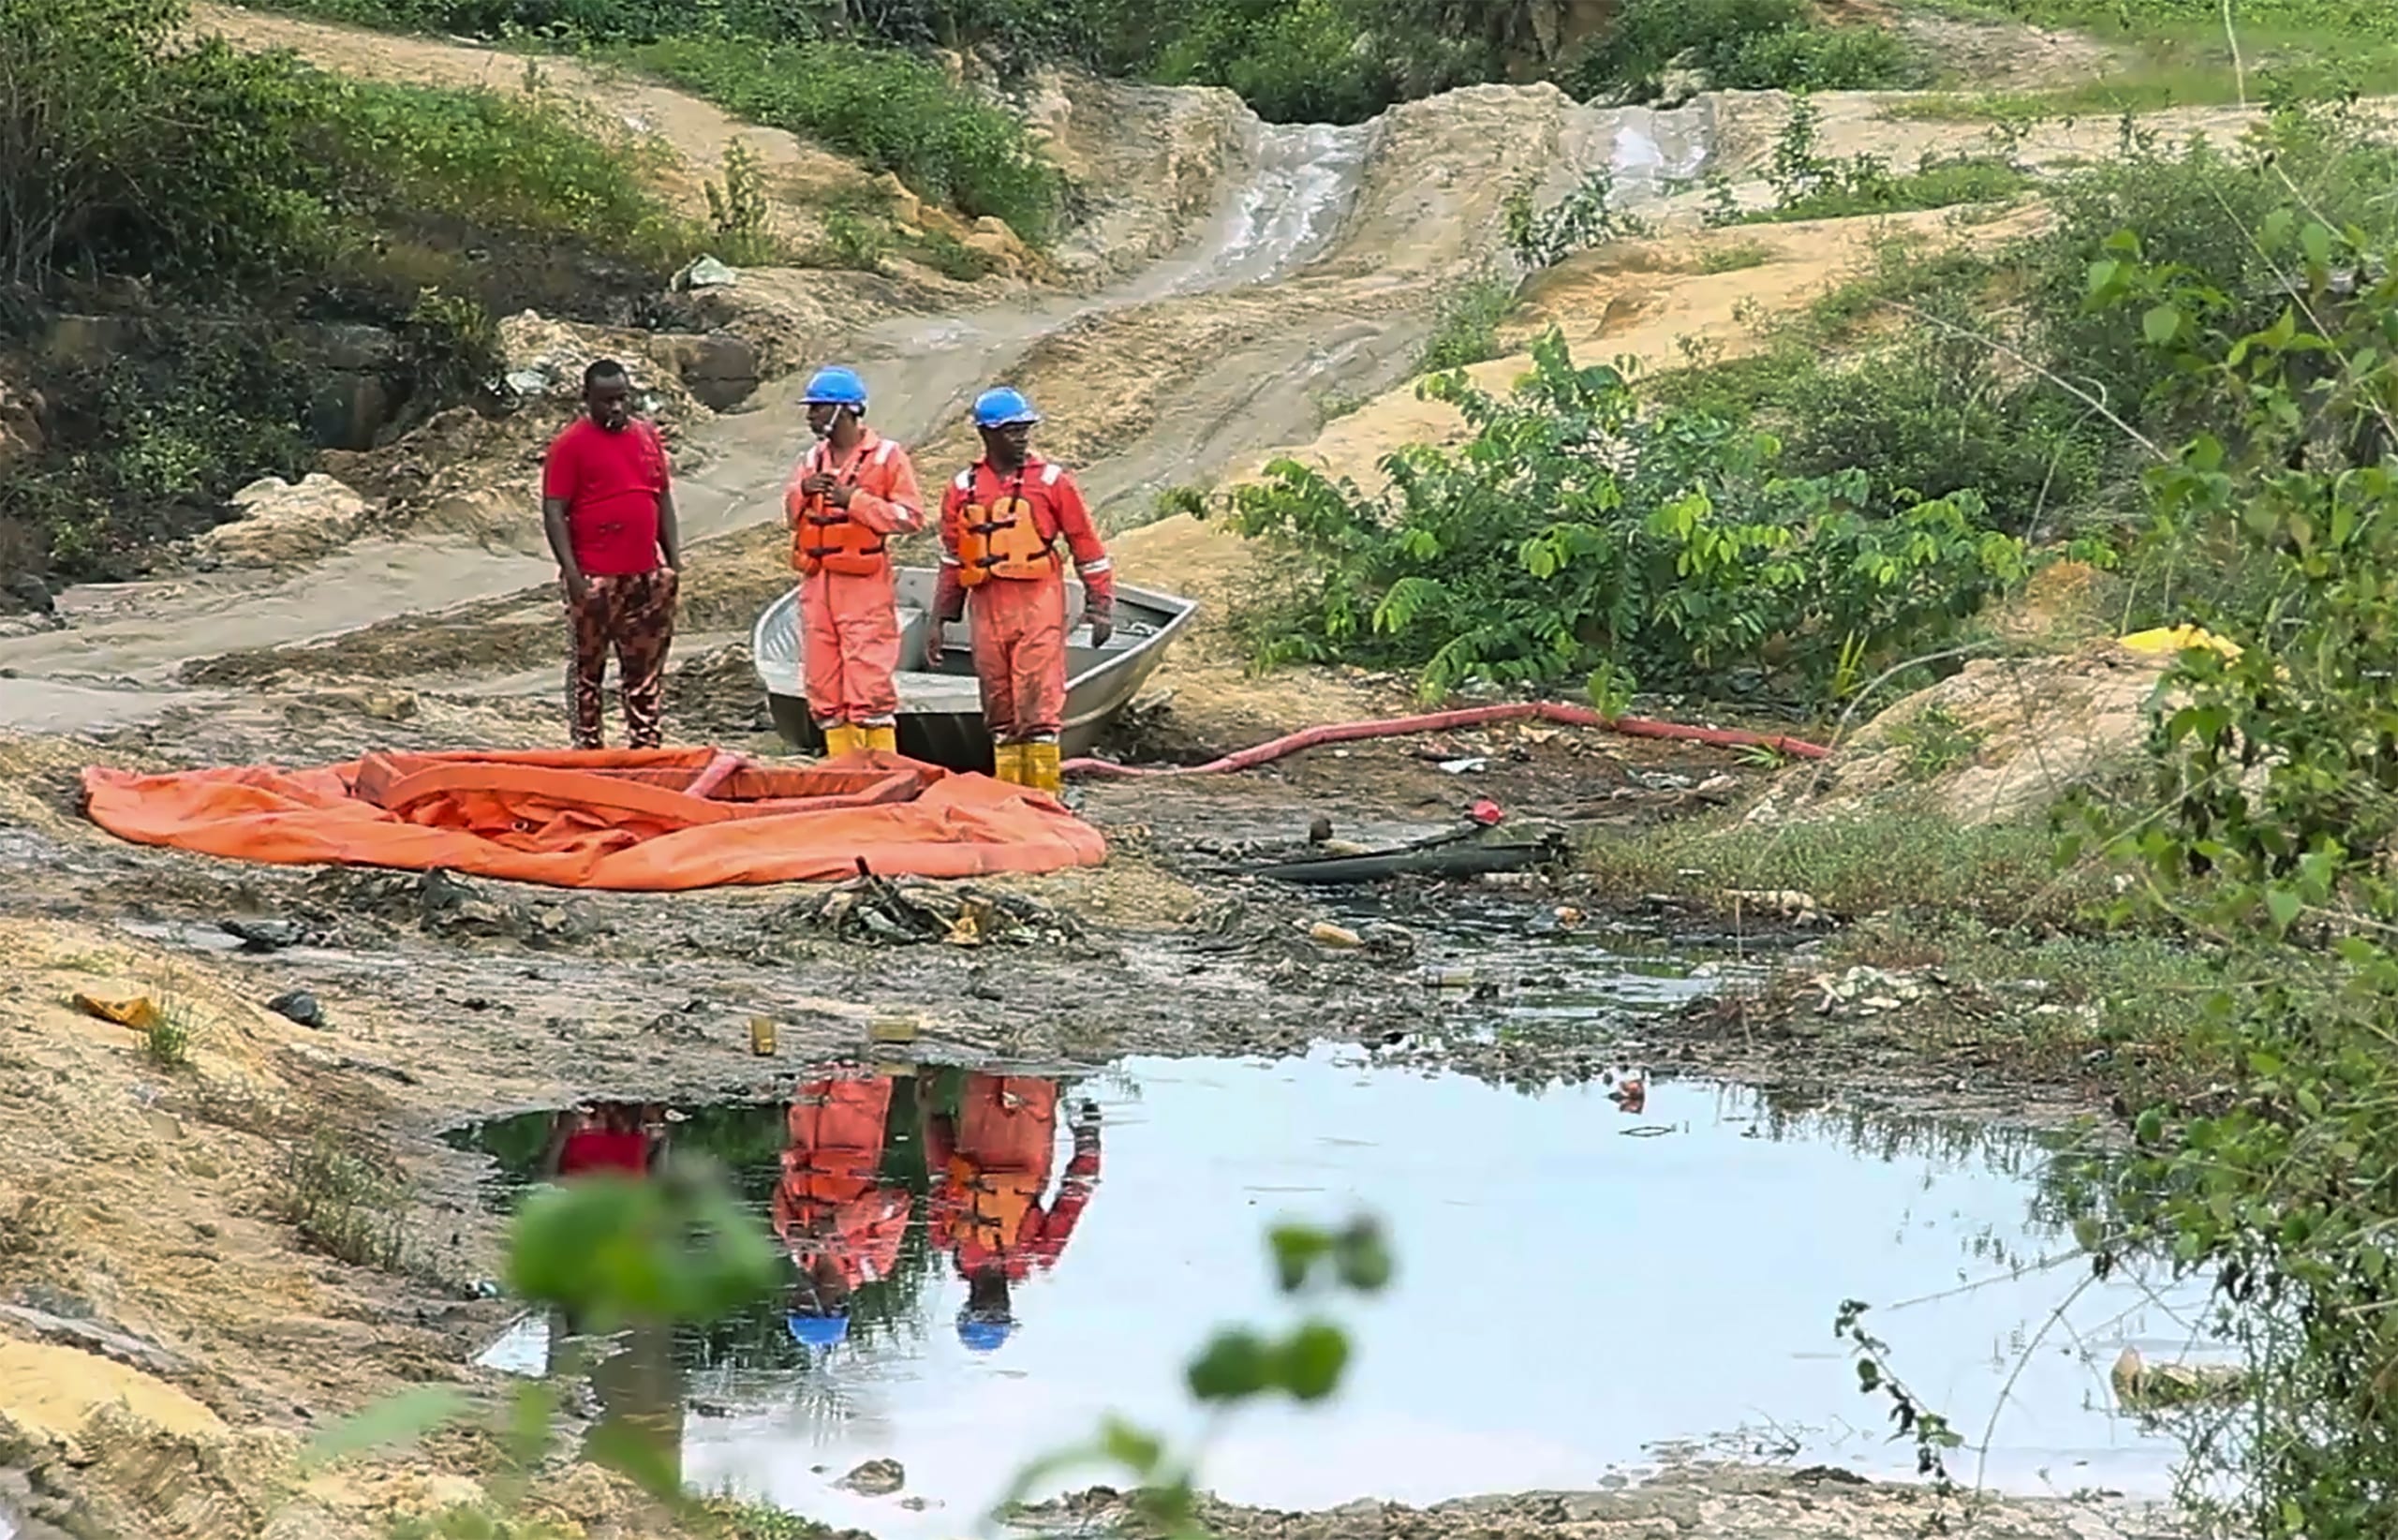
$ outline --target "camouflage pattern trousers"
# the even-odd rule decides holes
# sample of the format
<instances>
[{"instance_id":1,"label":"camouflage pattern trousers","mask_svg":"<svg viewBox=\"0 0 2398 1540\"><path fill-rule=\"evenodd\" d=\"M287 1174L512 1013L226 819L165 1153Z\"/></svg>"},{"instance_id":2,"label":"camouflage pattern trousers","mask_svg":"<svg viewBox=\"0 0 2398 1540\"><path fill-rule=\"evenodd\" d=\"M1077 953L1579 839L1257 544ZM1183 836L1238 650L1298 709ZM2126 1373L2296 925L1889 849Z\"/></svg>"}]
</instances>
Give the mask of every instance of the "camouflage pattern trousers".
<instances>
[{"instance_id":1,"label":"camouflage pattern trousers","mask_svg":"<svg viewBox=\"0 0 2398 1540\"><path fill-rule=\"evenodd\" d=\"M602 748L602 684L609 652L615 654L629 746L653 748L661 743L663 678L673 634L678 579L674 570L662 567L645 573L589 577L584 599L567 598L570 640L567 679L573 747L580 748Z\"/></svg>"}]
</instances>

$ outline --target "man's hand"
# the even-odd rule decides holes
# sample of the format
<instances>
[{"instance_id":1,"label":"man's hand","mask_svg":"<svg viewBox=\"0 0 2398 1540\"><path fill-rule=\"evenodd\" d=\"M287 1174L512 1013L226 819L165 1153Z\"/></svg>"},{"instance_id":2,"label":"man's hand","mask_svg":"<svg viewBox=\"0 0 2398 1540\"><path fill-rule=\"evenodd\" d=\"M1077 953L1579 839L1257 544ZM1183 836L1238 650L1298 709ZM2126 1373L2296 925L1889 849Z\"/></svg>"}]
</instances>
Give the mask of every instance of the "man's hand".
<instances>
[{"instance_id":1,"label":"man's hand","mask_svg":"<svg viewBox=\"0 0 2398 1540\"><path fill-rule=\"evenodd\" d=\"M1113 636L1113 618L1112 606L1087 608L1086 615L1093 647L1103 647Z\"/></svg>"},{"instance_id":2,"label":"man's hand","mask_svg":"<svg viewBox=\"0 0 2398 1540\"><path fill-rule=\"evenodd\" d=\"M844 484L836 484L825 495L828 501L835 507L845 511L849 508L857 489L853 485Z\"/></svg>"},{"instance_id":3,"label":"man's hand","mask_svg":"<svg viewBox=\"0 0 2398 1540\"><path fill-rule=\"evenodd\" d=\"M821 470L806 477L800 483L801 493L812 496L822 496L833 491L836 484L836 478L831 474Z\"/></svg>"},{"instance_id":4,"label":"man's hand","mask_svg":"<svg viewBox=\"0 0 2398 1540\"><path fill-rule=\"evenodd\" d=\"M937 667L942 662L946 649L944 622L936 616L928 621L925 634L925 647L928 666Z\"/></svg>"},{"instance_id":5,"label":"man's hand","mask_svg":"<svg viewBox=\"0 0 2398 1540\"><path fill-rule=\"evenodd\" d=\"M592 590L590 579L578 570L569 570L561 573L562 587L569 601L578 605L586 601Z\"/></svg>"}]
</instances>

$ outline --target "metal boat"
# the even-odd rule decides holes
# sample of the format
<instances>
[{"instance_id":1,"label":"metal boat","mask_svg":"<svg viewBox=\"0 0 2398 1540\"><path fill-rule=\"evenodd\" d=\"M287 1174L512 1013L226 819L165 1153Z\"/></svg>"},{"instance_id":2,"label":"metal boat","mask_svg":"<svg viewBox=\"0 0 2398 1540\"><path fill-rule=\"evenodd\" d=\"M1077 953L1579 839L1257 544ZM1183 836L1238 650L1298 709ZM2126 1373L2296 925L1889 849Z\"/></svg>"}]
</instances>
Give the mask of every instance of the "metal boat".
<instances>
[{"instance_id":1,"label":"metal boat","mask_svg":"<svg viewBox=\"0 0 2398 1540\"><path fill-rule=\"evenodd\" d=\"M900 753L918 760L961 770L988 770L992 746L984 724L965 624L949 627L948 645L940 663L927 668L924 644L937 577L931 569L900 568L895 573L901 646L897 737ZM1122 585L1116 588L1116 630L1104 647L1093 647L1083 623L1084 595L1079 582L1067 578L1068 700L1060 748L1067 758L1088 754L1104 723L1130 702L1157 667L1173 637L1190 622L1198 606L1191 600ZM762 612L752 629L753 667L767 694L778 735L801 753L820 752L823 742L811 718L801 685L796 592L786 592Z\"/></svg>"}]
</instances>

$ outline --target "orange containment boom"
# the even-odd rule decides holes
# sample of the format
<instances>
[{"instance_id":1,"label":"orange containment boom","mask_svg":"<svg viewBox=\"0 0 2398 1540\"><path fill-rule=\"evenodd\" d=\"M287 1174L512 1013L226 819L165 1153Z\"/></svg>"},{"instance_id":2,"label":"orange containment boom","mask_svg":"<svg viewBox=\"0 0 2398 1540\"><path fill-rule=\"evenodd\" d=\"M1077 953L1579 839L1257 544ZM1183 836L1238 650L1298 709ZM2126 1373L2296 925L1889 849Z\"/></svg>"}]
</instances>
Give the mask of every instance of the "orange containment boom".
<instances>
[{"instance_id":1,"label":"orange containment boom","mask_svg":"<svg viewBox=\"0 0 2398 1540\"><path fill-rule=\"evenodd\" d=\"M1044 793L882 753L857 753L813 767L772 767L706 748L370 754L355 762L301 770L251 766L141 776L96 766L82 772L87 811L96 823L127 840L247 861L448 870L572 888L650 891L844 878L859 872L941 878L1054 870L1104 861L1104 838Z\"/></svg>"}]
</instances>

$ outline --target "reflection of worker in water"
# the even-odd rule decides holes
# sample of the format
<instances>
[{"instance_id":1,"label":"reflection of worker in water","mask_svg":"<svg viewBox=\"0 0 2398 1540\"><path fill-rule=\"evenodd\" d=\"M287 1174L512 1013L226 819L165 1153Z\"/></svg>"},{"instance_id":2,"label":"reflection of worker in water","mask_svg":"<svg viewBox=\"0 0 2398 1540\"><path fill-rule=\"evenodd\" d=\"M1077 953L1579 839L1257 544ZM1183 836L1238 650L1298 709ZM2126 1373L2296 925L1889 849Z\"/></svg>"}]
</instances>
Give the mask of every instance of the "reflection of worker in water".
<instances>
[{"instance_id":1,"label":"reflection of worker in water","mask_svg":"<svg viewBox=\"0 0 2398 1540\"><path fill-rule=\"evenodd\" d=\"M788 1115L789 1140L773 1202L774 1223L799 1270L786 1315L792 1339L806 1346L829 1349L846 1338L854 1291L864 1284L890 1275L914 1204L907 1189L880 1177L894 1082L888 1077L836 1076L803 1082L794 1092Z\"/></svg>"},{"instance_id":2,"label":"reflection of worker in water","mask_svg":"<svg viewBox=\"0 0 2398 1540\"><path fill-rule=\"evenodd\" d=\"M957 1323L960 1340L976 1353L993 1351L1004 1341L1014 1325L1009 1291L1036 1266L1054 1266L1093 1190L1100 1169L1099 1113L1095 1103L1084 1102L1073 1126L1073 1153L1055 1198L1045 1207L1042 1202L1054 1164L1059 1088L1054 1080L979 1073L969 1074L955 1116L925 1106L925 1140L931 1182L930 1221L934 1246L950 1253L970 1291Z\"/></svg>"},{"instance_id":3,"label":"reflection of worker in water","mask_svg":"<svg viewBox=\"0 0 2398 1540\"><path fill-rule=\"evenodd\" d=\"M653 1450L679 1480L685 1413L683 1370L674 1355L672 1328L661 1323L636 1324L597 1362L588 1358L596 1344L575 1342L583 1325L562 1310L553 1316L548 1360L551 1374L588 1370L589 1382L606 1424L630 1433ZM644 1178L656 1169L665 1148L663 1107L624 1102L601 1102L557 1114L542 1165L546 1175L558 1181L607 1174Z\"/></svg>"},{"instance_id":4,"label":"reflection of worker in water","mask_svg":"<svg viewBox=\"0 0 2398 1540\"><path fill-rule=\"evenodd\" d=\"M558 1179L613 1172L639 1177L650 1173L662 1152L664 1140L659 1109L624 1102L604 1102L562 1111L555 1116L542 1166L544 1175Z\"/></svg>"}]
</instances>

